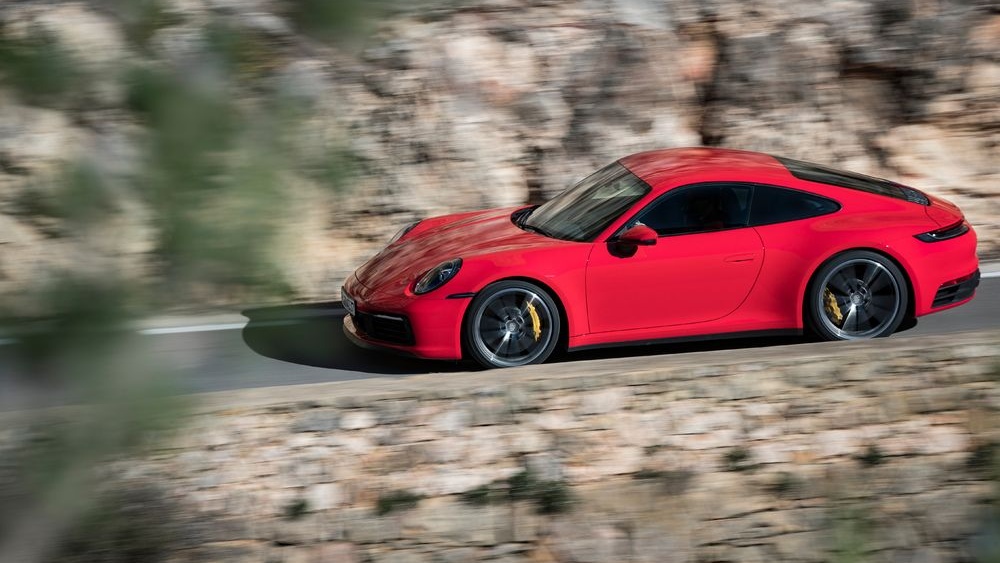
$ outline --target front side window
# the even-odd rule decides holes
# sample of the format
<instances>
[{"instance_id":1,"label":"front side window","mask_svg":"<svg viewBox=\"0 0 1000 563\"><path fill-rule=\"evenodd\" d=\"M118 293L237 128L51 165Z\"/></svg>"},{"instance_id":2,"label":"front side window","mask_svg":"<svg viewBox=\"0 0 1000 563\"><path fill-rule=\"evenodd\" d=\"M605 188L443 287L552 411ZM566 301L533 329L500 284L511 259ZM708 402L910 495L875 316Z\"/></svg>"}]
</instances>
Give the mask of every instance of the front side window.
<instances>
[{"instance_id":1,"label":"front side window","mask_svg":"<svg viewBox=\"0 0 1000 563\"><path fill-rule=\"evenodd\" d=\"M834 212L840 209L840 205L834 201L812 194L790 189L764 185L756 185L754 192L753 200L750 211L750 226L759 226L814 217Z\"/></svg>"},{"instance_id":2,"label":"front side window","mask_svg":"<svg viewBox=\"0 0 1000 563\"><path fill-rule=\"evenodd\" d=\"M681 187L671 191L643 209L627 226L641 223L653 229L661 236L710 232L743 227L747 226L747 220L752 190L752 185L736 183L714 183Z\"/></svg>"},{"instance_id":3,"label":"front side window","mask_svg":"<svg viewBox=\"0 0 1000 563\"><path fill-rule=\"evenodd\" d=\"M518 225L528 230L532 230L549 237L577 241L591 241L607 228L610 224L652 189L647 184L622 165L616 162L596 172L518 220Z\"/></svg>"}]
</instances>

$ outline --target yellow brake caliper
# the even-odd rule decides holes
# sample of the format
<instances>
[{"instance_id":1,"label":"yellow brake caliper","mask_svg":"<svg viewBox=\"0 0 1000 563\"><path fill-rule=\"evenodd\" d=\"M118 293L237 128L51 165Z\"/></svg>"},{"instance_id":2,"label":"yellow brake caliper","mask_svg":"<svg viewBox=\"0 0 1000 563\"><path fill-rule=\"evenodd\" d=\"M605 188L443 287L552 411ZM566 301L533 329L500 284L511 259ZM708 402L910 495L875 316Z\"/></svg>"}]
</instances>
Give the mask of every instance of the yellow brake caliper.
<instances>
[{"instance_id":1,"label":"yellow brake caliper","mask_svg":"<svg viewBox=\"0 0 1000 563\"><path fill-rule=\"evenodd\" d=\"M824 310L838 328L843 323L843 315L839 305L835 297L829 288L826 288L824 292Z\"/></svg>"},{"instance_id":2,"label":"yellow brake caliper","mask_svg":"<svg viewBox=\"0 0 1000 563\"><path fill-rule=\"evenodd\" d=\"M537 343L540 339L541 335L541 320L538 314L534 305L530 302L527 304L529 316L531 317L534 339Z\"/></svg>"}]
</instances>

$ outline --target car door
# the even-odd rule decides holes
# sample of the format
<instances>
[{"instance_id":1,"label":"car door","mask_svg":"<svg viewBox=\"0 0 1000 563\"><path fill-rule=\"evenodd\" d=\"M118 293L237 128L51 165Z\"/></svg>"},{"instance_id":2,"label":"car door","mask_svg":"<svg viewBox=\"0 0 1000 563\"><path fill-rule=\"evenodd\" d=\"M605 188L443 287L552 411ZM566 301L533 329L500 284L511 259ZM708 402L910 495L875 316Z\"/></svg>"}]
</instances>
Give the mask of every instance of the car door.
<instances>
[{"instance_id":1,"label":"car door","mask_svg":"<svg viewBox=\"0 0 1000 563\"><path fill-rule=\"evenodd\" d=\"M655 245L623 247L612 238L609 242L596 244L592 250L586 273L589 324L591 333L645 329L712 321L727 316L740 306L752 289L762 265L764 249L760 238L747 224L752 185L739 183L705 183L676 188L648 205L625 224L623 230L642 222L658 233Z\"/></svg>"}]
</instances>

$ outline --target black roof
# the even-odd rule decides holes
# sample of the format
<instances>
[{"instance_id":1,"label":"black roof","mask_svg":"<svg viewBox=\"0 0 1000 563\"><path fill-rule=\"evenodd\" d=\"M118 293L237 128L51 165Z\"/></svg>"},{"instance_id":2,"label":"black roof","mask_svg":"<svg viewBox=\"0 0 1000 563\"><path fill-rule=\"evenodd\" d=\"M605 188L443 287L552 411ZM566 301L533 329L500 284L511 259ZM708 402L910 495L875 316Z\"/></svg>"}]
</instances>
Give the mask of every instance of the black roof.
<instances>
[{"instance_id":1,"label":"black roof","mask_svg":"<svg viewBox=\"0 0 1000 563\"><path fill-rule=\"evenodd\" d=\"M775 158L783 164L793 176L799 179L847 188L890 197L924 205L930 205L928 198L922 193L912 188L887 180L807 162L789 158L776 156Z\"/></svg>"}]
</instances>

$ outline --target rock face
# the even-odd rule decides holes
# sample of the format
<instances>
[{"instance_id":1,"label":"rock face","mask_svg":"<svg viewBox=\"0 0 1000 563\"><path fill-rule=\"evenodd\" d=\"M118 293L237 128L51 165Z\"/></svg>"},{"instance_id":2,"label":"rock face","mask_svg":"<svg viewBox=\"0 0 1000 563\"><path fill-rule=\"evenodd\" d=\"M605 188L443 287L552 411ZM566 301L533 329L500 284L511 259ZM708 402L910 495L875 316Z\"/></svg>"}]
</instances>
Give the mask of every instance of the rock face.
<instances>
[{"instance_id":1,"label":"rock face","mask_svg":"<svg viewBox=\"0 0 1000 563\"><path fill-rule=\"evenodd\" d=\"M959 203L979 232L982 257L1000 257L1000 11L991 2L879 0L807 3L772 0L750 4L736 0L694 1L507 0L459 3L440 1L406 3L379 20L374 35L360 48L330 47L299 34L285 1L221 2L205 0L170 0L141 50L124 39L135 34L126 17L107 10L103 2L3 3L0 20L7 35L43 28L98 77L72 107L40 109L30 100L0 97L0 272L0 295L14 295L33 280L35 263L62 265L72 243L54 237L20 206L57 163L84 157L115 165L123 175L133 165L127 150L133 124L111 69L123 61L186 65L198 50L198 26L218 19L268 38L269 50L254 69L301 104L309 116L292 135L315 162L329 145L343 148L356 164L356 175L334 196L302 169L289 183L290 211L276 253L295 293L301 298L331 298L348 272L377 249L404 222L429 215L545 200L601 165L626 154L656 147L711 145L766 151L894 179ZM149 244L102 247L122 270L141 275ZM123 240L149 241L149 224L127 220ZM125 198L122 214L140 204Z\"/></svg>"}]
</instances>

